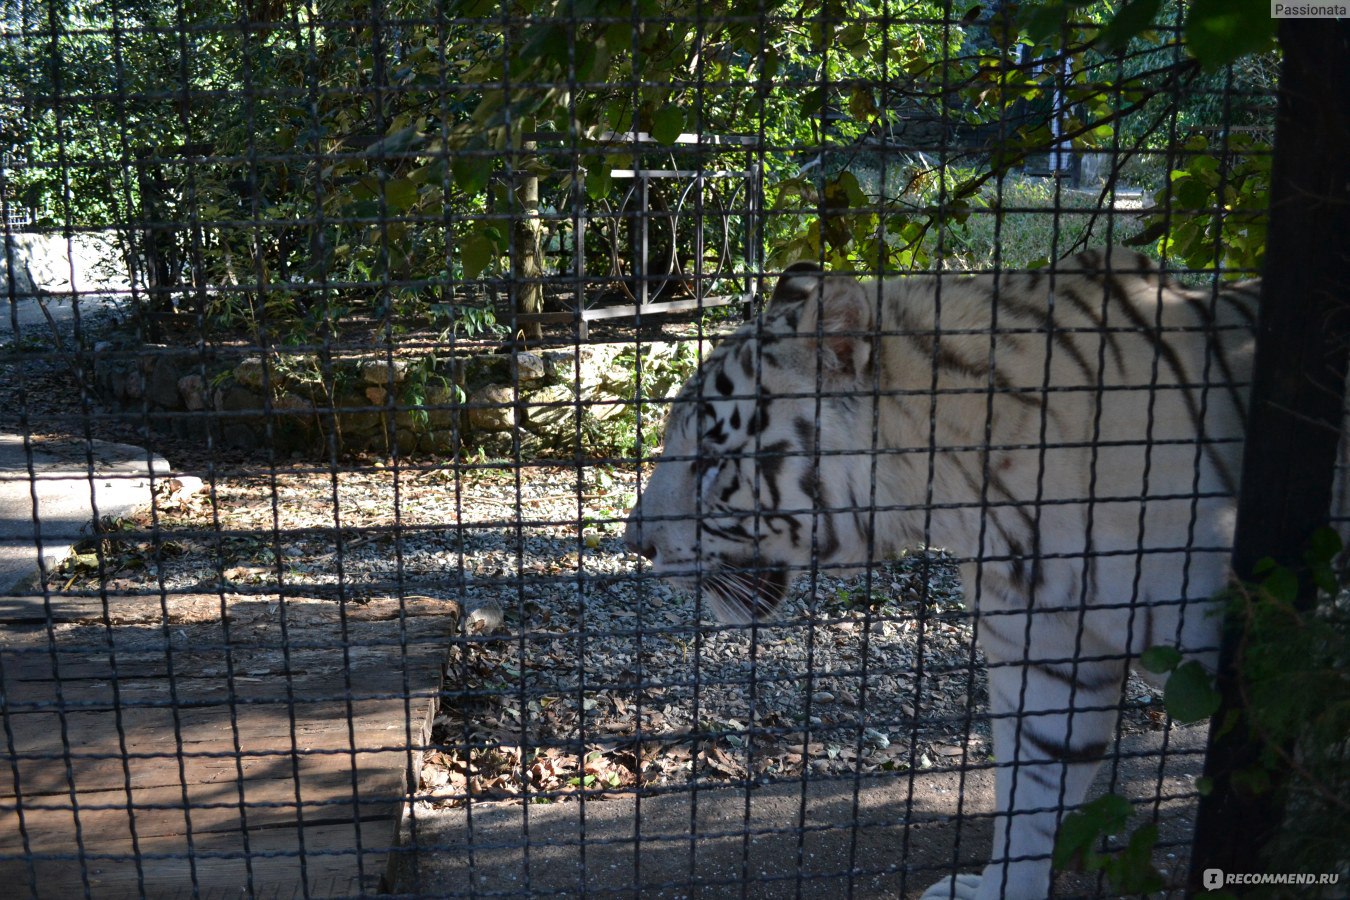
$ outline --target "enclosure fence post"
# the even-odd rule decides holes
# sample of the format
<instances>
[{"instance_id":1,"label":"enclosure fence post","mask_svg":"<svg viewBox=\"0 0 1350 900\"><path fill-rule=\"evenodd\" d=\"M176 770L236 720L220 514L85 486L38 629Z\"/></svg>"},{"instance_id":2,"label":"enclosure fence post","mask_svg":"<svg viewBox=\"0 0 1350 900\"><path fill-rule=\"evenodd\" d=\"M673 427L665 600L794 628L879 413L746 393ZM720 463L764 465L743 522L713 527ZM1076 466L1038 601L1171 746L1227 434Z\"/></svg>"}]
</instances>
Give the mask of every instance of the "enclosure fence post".
<instances>
[{"instance_id":1,"label":"enclosure fence post","mask_svg":"<svg viewBox=\"0 0 1350 900\"><path fill-rule=\"evenodd\" d=\"M1350 300L1350 21L1284 19L1278 33L1284 55L1271 182L1269 231L1258 322L1258 337L1233 557L1234 575L1250 580L1257 562L1267 556L1284 565L1298 565L1311 532L1327 523L1343 407ZM1208 868L1240 873L1279 871L1279 860L1264 860L1261 852L1282 822L1278 789L1257 794L1243 789L1239 774L1259 761L1263 744L1243 726L1224 730L1219 725L1243 705L1236 667L1241 636L1232 620L1225 629L1218 678L1223 704L1212 720L1205 771L1213 787L1200 803L1187 892L1204 893L1203 874Z\"/></svg>"}]
</instances>

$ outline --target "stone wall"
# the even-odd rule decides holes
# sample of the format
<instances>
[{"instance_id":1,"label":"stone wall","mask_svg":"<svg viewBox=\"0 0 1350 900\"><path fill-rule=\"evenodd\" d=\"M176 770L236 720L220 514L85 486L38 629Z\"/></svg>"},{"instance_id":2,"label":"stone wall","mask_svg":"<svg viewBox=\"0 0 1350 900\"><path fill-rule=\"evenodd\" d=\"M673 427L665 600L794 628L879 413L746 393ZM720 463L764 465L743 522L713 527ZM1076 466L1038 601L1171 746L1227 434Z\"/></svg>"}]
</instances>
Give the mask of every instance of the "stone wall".
<instances>
[{"instance_id":1,"label":"stone wall","mask_svg":"<svg viewBox=\"0 0 1350 900\"><path fill-rule=\"evenodd\" d=\"M74 293L123 293L131 289L125 266L118 263L122 257L115 236L110 233L76 233L68 240L64 235L33 232L20 232L5 237L5 253L0 254L0 296L8 296L11 276L15 297L31 296L39 292L59 296Z\"/></svg>"},{"instance_id":2,"label":"stone wall","mask_svg":"<svg viewBox=\"0 0 1350 900\"><path fill-rule=\"evenodd\" d=\"M480 451L491 457L574 455L579 433L587 453L614 452L606 441L621 441L635 396L637 353L641 353L645 397L662 397L674 392L693 370L697 348L693 341L585 345L581 348L438 358L379 355L345 357L324 363L312 355L245 355L224 349L204 350L154 345L122 346L106 341L95 347L95 386L105 401L144 417L150 429L188 439L213 441L237 448L271 446L282 452L324 456L334 441L338 452L398 453L402 456Z\"/></svg>"}]
</instances>

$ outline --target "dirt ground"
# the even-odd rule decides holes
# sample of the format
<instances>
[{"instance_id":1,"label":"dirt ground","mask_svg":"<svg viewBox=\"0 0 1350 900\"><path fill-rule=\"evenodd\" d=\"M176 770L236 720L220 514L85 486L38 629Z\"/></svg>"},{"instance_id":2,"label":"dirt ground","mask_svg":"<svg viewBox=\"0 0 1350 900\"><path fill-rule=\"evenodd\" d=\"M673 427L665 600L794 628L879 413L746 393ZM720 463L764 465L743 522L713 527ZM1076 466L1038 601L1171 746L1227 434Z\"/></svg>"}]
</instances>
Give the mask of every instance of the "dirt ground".
<instances>
[{"instance_id":1,"label":"dirt ground","mask_svg":"<svg viewBox=\"0 0 1350 900\"><path fill-rule=\"evenodd\" d=\"M937 768L923 773L888 772L879 777L781 782L751 789L715 787L648 796L541 805L489 802L458 809L423 811L403 822L404 850L390 888L399 893L453 896L469 894L508 897L587 894L651 898L914 897L953 868L978 871L990 849L993 771ZM1154 863L1172 886L1166 896L1180 896L1195 805L1194 780L1201 770L1205 737L1204 727L1174 727L1168 732L1142 732L1123 737L1118 755L1102 767L1093 795L1111 789L1139 803L1131 827L1156 818L1161 832ZM1057 882L1056 896L1112 896L1093 876L1065 875ZM1166 735L1166 762L1158 764Z\"/></svg>"}]
</instances>

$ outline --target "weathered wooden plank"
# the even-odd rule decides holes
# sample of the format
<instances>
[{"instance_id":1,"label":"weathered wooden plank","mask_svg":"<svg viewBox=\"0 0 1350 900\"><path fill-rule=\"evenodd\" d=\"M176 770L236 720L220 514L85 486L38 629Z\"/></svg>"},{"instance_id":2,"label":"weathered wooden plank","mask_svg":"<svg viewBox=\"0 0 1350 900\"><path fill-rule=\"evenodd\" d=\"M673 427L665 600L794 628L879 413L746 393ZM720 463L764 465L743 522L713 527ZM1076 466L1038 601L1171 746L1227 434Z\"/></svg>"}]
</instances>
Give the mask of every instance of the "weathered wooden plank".
<instances>
[{"instance_id":1,"label":"weathered wooden plank","mask_svg":"<svg viewBox=\"0 0 1350 900\"><path fill-rule=\"evenodd\" d=\"M144 896L156 898L247 896L249 889L258 898L304 897L301 878L302 864L309 897L355 896L377 892L392 834L385 824L365 822L250 831L246 852L243 835L236 832L194 836L191 848L183 837L140 840L137 854L128 840L86 840L80 849L71 839L59 849L36 854L31 860L0 858L0 882L9 886L5 896L53 900L84 895L86 887L96 900Z\"/></svg>"},{"instance_id":2,"label":"weathered wooden plank","mask_svg":"<svg viewBox=\"0 0 1350 900\"><path fill-rule=\"evenodd\" d=\"M396 598L351 599L343 603L331 598L285 597L224 593L165 594L150 593L145 595L100 597L56 594L46 600L41 596L0 598L0 623L9 625L76 624L100 625L107 621L120 625L220 623L222 612L234 624L273 620L280 621L283 601L287 619L292 623L306 627L338 620L343 616L349 621L376 621L429 616L459 616L460 605L452 600L415 595L406 597L401 601Z\"/></svg>"},{"instance_id":3,"label":"weathered wooden plank","mask_svg":"<svg viewBox=\"0 0 1350 900\"><path fill-rule=\"evenodd\" d=\"M63 683L80 679L135 678L168 677L171 670L175 678L224 677L230 670L226 664L227 653L236 675L260 677L284 673L303 674L308 668L327 673L340 671L345 660L348 671L366 667L377 671L388 668L390 657L415 656L431 645L443 644L449 630L443 622L423 618L399 622L349 623L345 639L335 627L310 629L285 638L279 628L269 628L265 635L245 633L242 629L231 632L228 645L220 634L193 628L175 630L172 644L159 633L145 633L132 643L122 634L126 629L120 625L112 631L119 635L112 647L98 635L87 635L76 641L69 635L60 635L52 647L36 640L24 648L0 647L6 670L22 680L60 679Z\"/></svg>"},{"instance_id":4,"label":"weathered wooden plank","mask_svg":"<svg viewBox=\"0 0 1350 900\"><path fill-rule=\"evenodd\" d=\"M360 754L354 762L348 755L301 759L293 770L289 759L270 759L266 765L249 765L241 781L233 770L228 779L196 780L186 773L184 778L152 777L132 782L130 789L117 777L104 789L94 788L80 777L74 803L64 779L51 778L51 786L64 789L44 794L26 790L16 803L13 798L0 809L0 849L13 850L21 846L24 838L40 842L74 835L76 823L101 835L131 832L133 825L138 833L152 835L176 834L190 826L195 831L231 830L245 819L252 828L293 821L298 815L308 821L329 821L392 815L401 800L408 755L398 750L375 754ZM159 774L174 770L160 761Z\"/></svg>"},{"instance_id":5,"label":"weathered wooden plank","mask_svg":"<svg viewBox=\"0 0 1350 900\"><path fill-rule=\"evenodd\" d=\"M332 601L287 602L289 650L285 650L277 609L252 597L227 603L230 629L221 627L218 596L173 607L167 637L157 599L117 613L139 620L121 625L87 624L91 608L64 611L68 624L24 622L33 609L11 611L13 624L0 628L0 660L5 680L3 745L12 762L0 780L0 884L28 886L5 894L61 897L89 892L98 897L191 895L188 859L195 861L198 896L238 895L247 882L246 837L256 896L300 896L301 845L311 897L375 891L402 804L405 773L416 764L438 693L446 642L456 622L445 600L416 606L426 615L409 615L394 602L363 609L350 604L345 624ZM227 651L236 675L225 677ZM77 817L84 858L75 840Z\"/></svg>"},{"instance_id":6,"label":"weathered wooden plank","mask_svg":"<svg viewBox=\"0 0 1350 900\"><path fill-rule=\"evenodd\" d=\"M397 774L410 764L410 752L403 748L378 752L351 752L254 755L207 757L184 755L181 761L182 773L180 777L178 760L171 757L83 759L74 761L69 776L64 763L44 760L20 761L19 796L27 804L39 798L56 797L68 802L71 780L76 784L78 795L100 792L123 792L128 781L133 788L174 787L183 784L227 785L231 796L237 796L237 784L269 780L292 780L298 777L304 785L329 785L339 790L349 782L353 767L363 779L386 769ZM0 810L14 806L13 775L2 783L6 790L0 793Z\"/></svg>"},{"instance_id":7,"label":"weathered wooden plank","mask_svg":"<svg viewBox=\"0 0 1350 900\"><path fill-rule=\"evenodd\" d=\"M60 654L55 667L48 655L4 659L7 701L12 711L52 706L58 700L69 709L106 709L175 703L180 706L286 698L288 692L303 701L322 698L348 695L348 682L355 696L404 692L402 671L408 668L410 679L424 680L428 674L423 670L438 665L445 639L410 635L406 646L389 646L376 656L365 651L349 655L350 665L344 669L341 647L294 651L288 660L278 652L263 661L254 653L233 653L233 677L228 674L223 653L187 659L175 657L172 677L165 658L151 660L150 673L119 658L116 692L106 656Z\"/></svg>"}]
</instances>

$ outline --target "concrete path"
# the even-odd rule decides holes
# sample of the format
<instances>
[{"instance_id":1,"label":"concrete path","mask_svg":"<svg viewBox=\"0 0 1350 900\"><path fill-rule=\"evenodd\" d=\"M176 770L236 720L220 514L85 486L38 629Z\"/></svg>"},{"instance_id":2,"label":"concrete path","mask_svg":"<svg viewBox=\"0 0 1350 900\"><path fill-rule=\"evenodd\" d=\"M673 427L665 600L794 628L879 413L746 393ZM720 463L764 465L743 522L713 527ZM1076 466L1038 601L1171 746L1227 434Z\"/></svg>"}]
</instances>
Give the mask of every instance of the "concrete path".
<instances>
[{"instance_id":1,"label":"concrete path","mask_svg":"<svg viewBox=\"0 0 1350 900\"><path fill-rule=\"evenodd\" d=\"M15 297L12 307L8 297L4 293L4 286L0 282L0 340L8 340L13 334L16 319L21 338L31 336L38 337L49 335L50 329L47 312L64 332L71 327L74 321L74 304L69 296L48 296L43 299L47 309L46 314L37 299L30 295ZM118 301L104 294L80 294L79 310L82 321L119 308Z\"/></svg>"},{"instance_id":2,"label":"concrete path","mask_svg":"<svg viewBox=\"0 0 1350 900\"><path fill-rule=\"evenodd\" d=\"M101 441L33 441L26 448L22 436L0 434L0 596L16 594L31 586L41 557L49 570L64 558L76 542L89 533L95 516L122 516L149 506L151 502L151 470L158 478L169 475L169 464L161 457L149 455L143 448Z\"/></svg>"},{"instance_id":3,"label":"concrete path","mask_svg":"<svg viewBox=\"0 0 1350 900\"><path fill-rule=\"evenodd\" d=\"M151 498L150 470L163 477L170 471L167 461L138 447L101 441L35 441L26 446L22 436L0 433L0 597L33 587L40 557L49 570L63 559L77 541L88 535L97 509L97 516L122 516L149 506ZM16 320L19 338L49 336L50 323L36 297L24 296L12 300L0 296L0 342L13 339ZM45 296L47 311L69 341L75 306L69 297ZM81 317L96 317L117 306L111 298L96 294L81 294L79 303Z\"/></svg>"}]
</instances>

